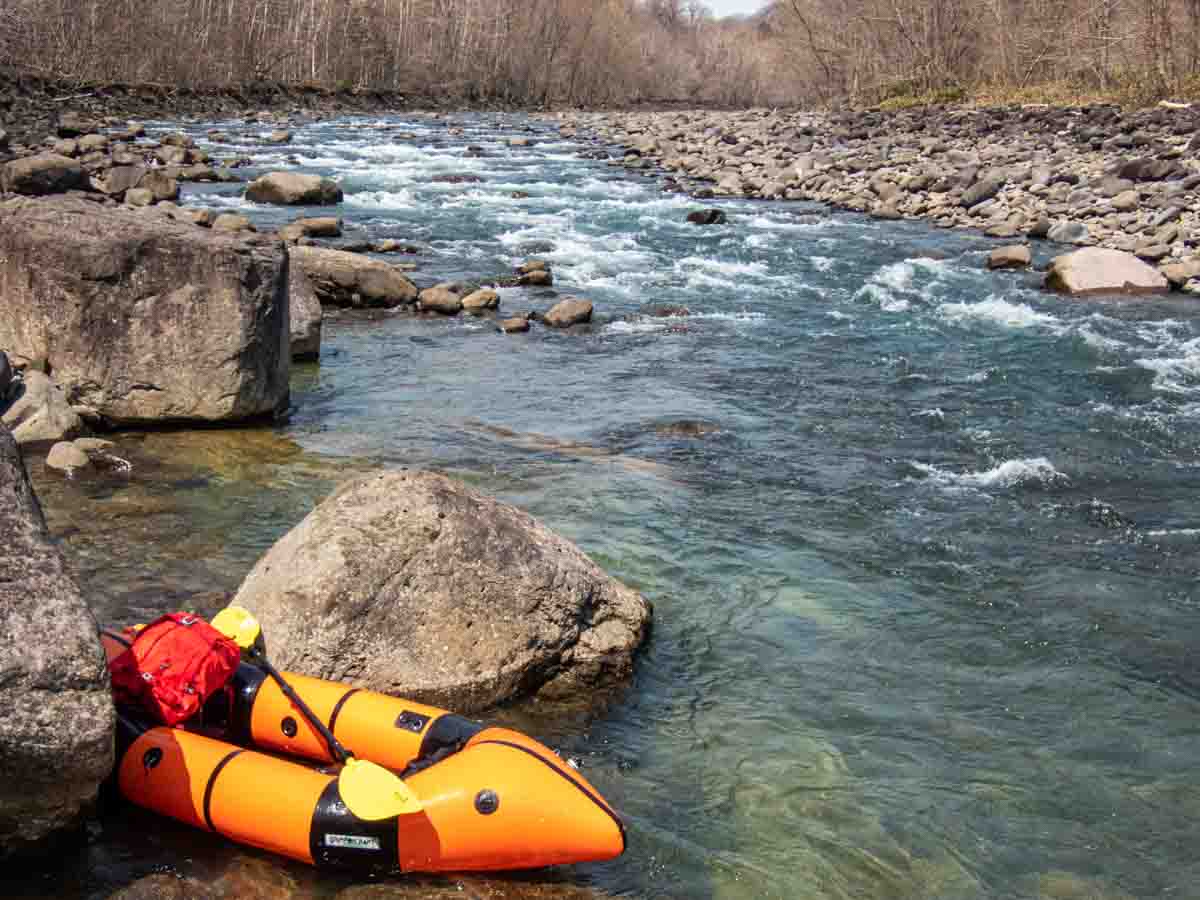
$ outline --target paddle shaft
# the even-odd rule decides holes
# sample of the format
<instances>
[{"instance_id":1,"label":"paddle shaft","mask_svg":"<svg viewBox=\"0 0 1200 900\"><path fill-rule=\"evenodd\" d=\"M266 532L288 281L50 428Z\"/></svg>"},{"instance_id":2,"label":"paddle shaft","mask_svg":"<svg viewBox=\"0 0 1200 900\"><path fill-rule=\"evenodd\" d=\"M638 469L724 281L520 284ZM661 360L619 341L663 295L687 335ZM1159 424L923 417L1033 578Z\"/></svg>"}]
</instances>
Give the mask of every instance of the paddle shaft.
<instances>
[{"instance_id":1,"label":"paddle shaft","mask_svg":"<svg viewBox=\"0 0 1200 900\"><path fill-rule=\"evenodd\" d=\"M251 655L259 666L277 683L284 694L321 736L326 743L335 762L344 765L352 754L342 745L329 729L301 698L279 672L260 651L252 651Z\"/></svg>"}]
</instances>

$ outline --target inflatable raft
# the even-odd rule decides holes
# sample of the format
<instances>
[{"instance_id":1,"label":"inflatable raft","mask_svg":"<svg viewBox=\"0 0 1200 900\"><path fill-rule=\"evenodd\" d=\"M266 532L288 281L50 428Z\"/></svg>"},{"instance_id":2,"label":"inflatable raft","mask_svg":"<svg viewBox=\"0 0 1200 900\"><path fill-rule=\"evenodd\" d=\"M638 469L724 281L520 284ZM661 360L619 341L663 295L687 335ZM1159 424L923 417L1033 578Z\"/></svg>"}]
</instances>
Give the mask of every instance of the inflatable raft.
<instances>
[{"instance_id":1,"label":"inflatable raft","mask_svg":"<svg viewBox=\"0 0 1200 900\"><path fill-rule=\"evenodd\" d=\"M117 787L133 803L233 840L321 867L400 872L478 871L529 868L614 858L625 850L625 832L619 816L590 784L553 751L516 731L485 726L441 709L301 675L286 674L288 683L337 738L356 755L400 774L424 809L376 822L358 819L343 804L328 747L279 687L258 668L242 662L228 689L209 699L199 721L186 729L157 726L138 719L137 713L119 709ZM122 634L105 630L100 635L110 660L129 646Z\"/></svg>"}]
</instances>

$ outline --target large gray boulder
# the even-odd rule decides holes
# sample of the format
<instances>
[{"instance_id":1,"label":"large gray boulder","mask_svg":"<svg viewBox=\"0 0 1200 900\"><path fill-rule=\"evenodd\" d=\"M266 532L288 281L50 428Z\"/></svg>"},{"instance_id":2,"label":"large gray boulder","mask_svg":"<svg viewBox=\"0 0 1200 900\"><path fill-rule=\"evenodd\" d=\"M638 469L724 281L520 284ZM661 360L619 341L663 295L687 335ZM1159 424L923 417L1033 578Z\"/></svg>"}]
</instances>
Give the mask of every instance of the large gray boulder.
<instances>
[{"instance_id":1,"label":"large gray boulder","mask_svg":"<svg viewBox=\"0 0 1200 900\"><path fill-rule=\"evenodd\" d=\"M96 623L48 534L42 512L31 486L17 444L7 429L0 425L0 602L0 632L10 650L0 661L0 704L8 713L0 717L0 858L35 849L44 838L76 825L114 764L114 715L105 657L97 638Z\"/></svg>"},{"instance_id":2,"label":"large gray boulder","mask_svg":"<svg viewBox=\"0 0 1200 900\"><path fill-rule=\"evenodd\" d=\"M332 179L294 172L271 172L253 181L246 187L245 198L257 203L281 205L330 205L340 203L343 198L343 191Z\"/></svg>"},{"instance_id":3,"label":"large gray boulder","mask_svg":"<svg viewBox=\"0 0 1200 900\"><path fill-rule=\"evenodd\" d=\"M381 261L349 252L324 248L297 246L290 250L292 262L306 274L322 304L344 307L393 307L414 303L418 296L418 288L397 269Z\"/></svg>"},{"instance_id":4,"label":"large gray boulder","mask_svg":"<svg viewBox=\"0 0 1200 900\"><path fill-rule=\"evenodd\" d=\"M73 406L87 407L111 424L237 421L269 414L286 404L290 371L287 256L279 242L218 234L170 219L121 208L102 208L85 200L61 197L44 200L12 199L0 206L0 346L31 359L43 359Z\"/></svg>"},{"instance_id":5,"label":"large gray boulder","mask_svg":"<svg viewBox=\"0 0 1200 900\"><path fill-rule=\"evenodd\" d=\"M300 266L293 266L290 273L289 291L290 305L290 345L292 360L314 360L319 358L323 318L323 310L311 283Z\"/></svg>"},{"instance_id":6,"label":"large gray boulder","mask_svg":"<svg viewBox=\"0 0 1200 900\"><path fill-rule=\"evenodd\" d=\"M88 185L87 175L79 163L70 158L53 153L43 153L14 160L0 167L0 191L29 195L45 195L65 192L74 189L86 189Z\"/></svg>"},{"instance_id":7,"label":"large gray boulder","mask_svg":"<svg viewBox=\"0 0 1200 900\"><path fill-rule=\"evenodd\" d=\"M258 616L277 665L302 673L340 680L465 711L479 710L521 695L568 696L626 676L650 623L650 605L640 594L610 577L576 547L525 513L437 473L405 471L376 474L345 484L285 536L254 566L235 599Z\"/></svg>"},{"instance_id":8,"label":"large gray boulder","mask_svg":"<svg viewBox=\"0 0 1200 900\"><path fill-rule=\"evenodd\" d=\"M20 378L13 381L7 392L7 405L0 403L0 422L10 430L18 443L23 444L68 440L83 433L84 425L79 415L72 409L62 388L42 372L27 369Z\"/></svg>"},{"instance_id":9,"label":"large gray boulder","mask_svg":"<svg viewBox=\"0 0 1200 900\"><path fill-rule=\"evenodd\" d=\"M1169 291L1169 282L1161 273L1132 254L1116 250L1095 247L1082 249L1053 258L1046 280L1046 287L1071 294L1098 294L1133 293L1138 294L1165 293Z\"/></svg>"}]
</instances>

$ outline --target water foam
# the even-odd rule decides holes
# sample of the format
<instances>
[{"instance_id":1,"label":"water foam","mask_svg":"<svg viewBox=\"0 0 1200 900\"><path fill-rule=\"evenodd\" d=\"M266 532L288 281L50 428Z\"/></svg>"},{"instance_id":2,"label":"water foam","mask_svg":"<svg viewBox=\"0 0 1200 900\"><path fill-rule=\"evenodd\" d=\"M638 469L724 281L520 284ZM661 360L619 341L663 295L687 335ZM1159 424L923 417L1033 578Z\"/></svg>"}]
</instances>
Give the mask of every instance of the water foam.
<instances>
[{"instance_id":1,"label":"water foam","mask_svg":"<svg viewBox=\"0 0 1200 900\"><path fill-rule=\"evenodd\" d=\"M936 308L936 315L949 322L958 323L977 321L1023 329L1040 326L1055 328L1062 323L1055 316L1038 312L1026 304L1009 302L995 295L990 295L987 299L974 303L963 302L953 303L943 303Z\"/></svg>"},{"instance_id":2,"label":"water foam","mask_svg":"<svg viewBox=\"0 0 1200 900\"><path fill-rule=\"evenodd\" d=\"M913 467L928 476L928 480L940 486L979 488L1007 488L1028 485L1050 486L1066 484L1070 479L1052 465L1048 459L1041 457L1007 460L988 470L978 472L956 473L944 470L932 465L912 462Z\"/></svg>"}]
</instances>

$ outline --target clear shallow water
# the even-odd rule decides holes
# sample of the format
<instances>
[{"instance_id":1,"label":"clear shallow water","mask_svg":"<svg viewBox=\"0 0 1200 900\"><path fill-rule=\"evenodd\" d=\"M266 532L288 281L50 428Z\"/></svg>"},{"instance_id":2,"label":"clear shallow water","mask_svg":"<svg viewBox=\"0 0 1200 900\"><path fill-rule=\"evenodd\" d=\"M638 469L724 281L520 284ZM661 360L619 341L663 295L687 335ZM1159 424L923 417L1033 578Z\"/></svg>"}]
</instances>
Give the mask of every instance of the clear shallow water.
<instances>
[{"instance_id":1,"label":"clear shallow water","mask_svg":"<svg viewBox=\"0 0 1200 900\"><path fill-rule=\"evenodd\" d=\"M347 238L394 237L427 246L413 280L486 279L533 255L553 262L557 291L591 297L602 319L589 332L500 336L485 319L434 320L397 315L327 319L322 364L296 370L291 421L278 431L122 437L136 470L130 486L57 485L35 469L47 508L107 618L128 618L198 592L233 590L253 561L339 478L378 465L438 466L534 513L656 603L655 633L628 692L594 718L506 712L572 756L631 820L631 849L618 862L570 870L570 880L626 896L744 898L1184 897L1198 895L1200 645L1200 307L1187 300L1074 300L1040 293L1036 274L983 272L987 241L914 223L885 223L799 204L728 202L729 226L699 229L682 221L693 202L660 192L658 182L575 157L578 145L543 130L535 147L506 146L524 120L462 117L450 123L429 119L306 126L287 149L249 147L263 171L284 166L286 156L343 182ZM243 211L266 227L298 213L243 203L231 186L193 186L186 202ZM504 289L504 310L547 309L549 296ZM644 303L686 304L693 316L666 320L637 317ZM451 172L479 175L483 183L452 185L429 180Z\"/></svg>"}]
</instances>

